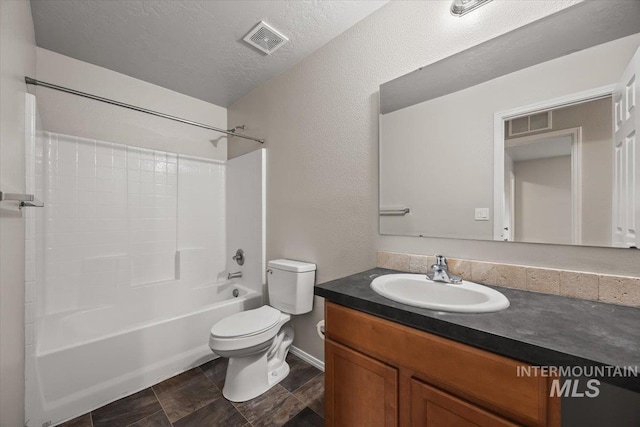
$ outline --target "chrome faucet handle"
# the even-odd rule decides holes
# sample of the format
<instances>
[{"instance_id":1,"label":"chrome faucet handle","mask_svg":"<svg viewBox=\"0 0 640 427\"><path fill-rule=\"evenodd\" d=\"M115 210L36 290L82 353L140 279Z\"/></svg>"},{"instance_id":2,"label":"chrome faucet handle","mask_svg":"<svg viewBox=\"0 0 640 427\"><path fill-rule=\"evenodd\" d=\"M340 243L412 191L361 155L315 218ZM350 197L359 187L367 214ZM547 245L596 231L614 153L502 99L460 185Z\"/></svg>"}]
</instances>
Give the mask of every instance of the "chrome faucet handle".
<instances>
[{"instance_id":1,"label":"chrome faucet handle","mask_svg":"<svg viewBox=\"0 0 640 427\"><path fill-rule=\"evenodd\" d=\"M439 264L433 264L430 266L431 272L435 272L439 273L442 272L446 272L446 268Z\"/></svg>"},{"instance_id":2,"label":"chrome faucet handle","mask_svg":"<svg viewBox=\"0 0 640 427\"><path fill-rule=\"evenodd\" d=\"M244 252L242 249L238 249L232 259L237 262L238 265L242 266L244 263L245 259Z\"/></svg>"},{"instance_id":3,"label":"chrome faucet handle","mask_svg":"<svg viewBox=\"0 0 640 427\"><path fill-rule=\"evenodd\" d=\"M448 268L447 260L444 256L440 255L435 255L436 261L436 265L443 267Z\"/></svg>"},{"instance_id":4,"label":"chrome faucet handle","mask_svg":"<svg viewBox=\"0 0 640 427\"><path fill-rule=\"evenodd\" d=\"M448 270L448 266L447 261L445 257L441 255L436 255L436 263L431 266L431 272L427 273L427 278L434 281L452 284L458 284L462 283L462 279L460 277L450 274Z\"/></svg>"}]
</instances>

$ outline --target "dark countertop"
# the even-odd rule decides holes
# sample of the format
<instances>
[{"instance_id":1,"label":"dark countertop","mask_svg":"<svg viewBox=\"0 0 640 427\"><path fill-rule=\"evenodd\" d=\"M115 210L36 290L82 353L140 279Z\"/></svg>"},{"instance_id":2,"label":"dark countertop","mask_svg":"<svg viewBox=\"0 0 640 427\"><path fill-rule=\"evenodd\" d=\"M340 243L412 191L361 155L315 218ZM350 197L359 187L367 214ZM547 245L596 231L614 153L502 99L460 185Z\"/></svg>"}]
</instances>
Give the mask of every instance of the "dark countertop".
<instances>
[{"instance_id":1,"label":"dark countertop","mask_svg":"<svg viewBox=\"0 0 640 427\"><path fill-rule=\"evenodd\" d=\"M315 294L335 303L498 354L534 365L561 366L607 366L622 367L637 366L638 375L605 377L600 380L640 393L640 309L558 296L490 286L502 292L510 300L510 307L500 312L475 314L448 313L413 307L384 298L370 288L371 281L377 276L403 272L377 268L315 286Z\"/></svg>"}]
</instances>

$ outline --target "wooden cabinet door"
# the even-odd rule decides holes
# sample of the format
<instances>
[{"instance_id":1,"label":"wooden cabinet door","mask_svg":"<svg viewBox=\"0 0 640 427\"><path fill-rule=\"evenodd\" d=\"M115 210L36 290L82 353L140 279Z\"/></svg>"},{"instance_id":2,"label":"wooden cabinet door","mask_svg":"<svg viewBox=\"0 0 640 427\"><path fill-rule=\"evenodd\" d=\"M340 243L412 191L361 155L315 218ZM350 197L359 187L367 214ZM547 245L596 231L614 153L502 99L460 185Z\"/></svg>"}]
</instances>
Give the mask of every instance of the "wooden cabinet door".
<instances>
[{"instance_id":1,"label":"wooden cabinet door","mask_svg":"<svg viewBox=\"0 0 640 427\"><path fill-rule=\"evenodd\" d=\"M326 426L331 427L337 427L341 426L350 427L361 426L374 427L378 426L395 427L398 421L398 373L397 369L327 339L325 343L325 386Z\"/></svg>"},{"instance_id":2,"label":"wooden cabinet door","mask_svg":"<svg viewBox=\"0 0 640 427\"><path fill-rule=\"evenodd\" d=\"M411 427L496 427L517 426L509 421L456 397L412 378L410 389L411 395L410 399Z\"/></svg>"}]
</instances>

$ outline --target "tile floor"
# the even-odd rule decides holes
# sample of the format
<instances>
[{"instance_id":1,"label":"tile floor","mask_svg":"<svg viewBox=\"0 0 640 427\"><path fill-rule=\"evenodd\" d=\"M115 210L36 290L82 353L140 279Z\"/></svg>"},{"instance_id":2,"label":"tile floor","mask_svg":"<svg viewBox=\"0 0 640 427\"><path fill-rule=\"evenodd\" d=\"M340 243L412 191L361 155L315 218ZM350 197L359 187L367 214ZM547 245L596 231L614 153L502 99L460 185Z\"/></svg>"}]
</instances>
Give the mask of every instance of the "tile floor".
<instances>
[{"instance_id":1,"label":"tile floor","mask_svg":"<svg viewBox=\"0 0 640 427\"><path fill-rule=\"evenodd\" d=\"M238 403L228 402L222 395L227 363L227 359L220 358L178 375L156 385L97 409L60 425L64 427L210 427L218 426L229 427L237 426L242 427L284 426L315 427L324 425L324 376L322 372L293 355L289 354L286 358L291 370L287 378L264 394L248 402Z\"/></svg>"}]
</instances>

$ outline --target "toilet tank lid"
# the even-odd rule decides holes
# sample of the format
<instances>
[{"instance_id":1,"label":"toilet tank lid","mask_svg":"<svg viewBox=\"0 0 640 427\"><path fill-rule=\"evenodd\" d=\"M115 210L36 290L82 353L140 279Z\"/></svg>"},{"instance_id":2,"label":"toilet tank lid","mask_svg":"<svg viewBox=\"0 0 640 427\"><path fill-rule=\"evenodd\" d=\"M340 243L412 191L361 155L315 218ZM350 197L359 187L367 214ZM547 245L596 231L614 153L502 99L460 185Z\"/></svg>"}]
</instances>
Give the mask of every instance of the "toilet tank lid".
<instances>
[{"instance_id":1,"label":"toilet tank lid","mask_svg":"<svg viewBox=\"0 0 640 427\"><path fill-rule=\"evenodd\" d=\"M292 260L284 259L279 259L275 260L268 261L268 267L270 268L287 271L296 272L308 272L316 270L316 264Z\"/></svg>"}]
</instances>

